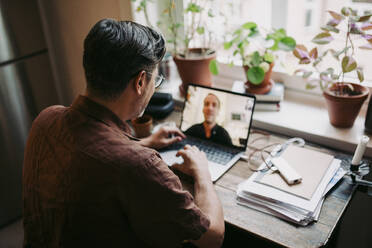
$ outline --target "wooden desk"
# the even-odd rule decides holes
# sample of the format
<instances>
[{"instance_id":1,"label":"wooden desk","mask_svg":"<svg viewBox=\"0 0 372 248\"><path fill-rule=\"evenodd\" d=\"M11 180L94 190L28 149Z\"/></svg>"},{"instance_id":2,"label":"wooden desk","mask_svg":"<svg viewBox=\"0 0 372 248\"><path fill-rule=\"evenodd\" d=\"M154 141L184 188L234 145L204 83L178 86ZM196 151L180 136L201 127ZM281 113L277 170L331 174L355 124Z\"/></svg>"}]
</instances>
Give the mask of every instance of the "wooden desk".
<instances>
[{"instance_id":1,"label":"wooden desk","mask_svg":"<svg viewBox=\"0 0 372 248\"><path fill-rule=\"evenodd\" d=\"M329 239L336 225L348 204L355 189L349 182L348 178L344 178L332 191L325 200L322 208L319 221L311 224L305 227L295 225L275 217L237 204L236 201L236 191L238 184L250 177L253 171L249 169L247 162L239 161L215 183L215 187L223 206L225 222L230 224L244 231L283 246L296 248L307 247L319 247L325 245ZM347 155L337 154L329 149L306 145L308 148L322 151L343 159L350 159ZM261 145L277 142L283 142L288 138L276 135L272 135L267 139L262 141ZM174 121L179 127L180 116L180 112L175 111L163 121ZM249 142L256 138L262 134L251 134L249 138ZM342 163L342 166L347 167L347 163ZM188 188L187 183L183 182L186 188Z\"/></svg>"}]
</instances>

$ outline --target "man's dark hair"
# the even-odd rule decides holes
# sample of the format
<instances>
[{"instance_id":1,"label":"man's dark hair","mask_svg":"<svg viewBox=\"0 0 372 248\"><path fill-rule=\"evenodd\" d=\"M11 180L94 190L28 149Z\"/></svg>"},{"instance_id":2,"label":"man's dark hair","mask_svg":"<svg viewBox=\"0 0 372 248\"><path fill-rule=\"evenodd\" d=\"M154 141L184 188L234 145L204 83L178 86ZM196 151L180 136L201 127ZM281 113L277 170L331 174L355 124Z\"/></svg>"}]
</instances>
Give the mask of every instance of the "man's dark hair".
<instances>
[{"instance_id":1,"label":"man's dark hair","mask_svg":"<svg viewBox=\"0 0 372 248\"><path fill-rule=\"evenodd\" d=\"M113 100L119 96L125 89L131 79L144 69L147 74L147 80L151 80L151 73L162 59L166 51L164 39L161 34L150 28L131 21L118 21L111 19L103 19L95 24L85 39L84 46L83 64L86 78L88 91L98 97L108 100Z\"/></svg>"}]
</instances>

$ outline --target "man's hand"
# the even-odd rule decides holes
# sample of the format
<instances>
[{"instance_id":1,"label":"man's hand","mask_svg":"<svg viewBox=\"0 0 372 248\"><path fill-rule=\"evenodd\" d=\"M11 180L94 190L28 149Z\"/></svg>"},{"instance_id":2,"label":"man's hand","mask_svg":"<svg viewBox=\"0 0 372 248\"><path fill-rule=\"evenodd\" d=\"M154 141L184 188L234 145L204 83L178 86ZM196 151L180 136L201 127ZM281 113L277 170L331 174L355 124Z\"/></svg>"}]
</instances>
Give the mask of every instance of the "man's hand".
<instances>
[{"instance_id":1,"label":"man's hand","mask_svg":"<svg viewBox=\"0 0 372 248\"><path fill-rule=\"evenodd\" d=\"M223 241L225 229L224 224L224 219L222 206L213 185L208 167L208 162L205 153L200 151L196 146L185 145L184 149L178 150L177 156L182 156L184 163L182 164L175 164L171 167L177 169L182 172L191 176L194 178L194 197L196 205L201 209L203 213L207 215L210 221L209 229L197 240L190 241L198 247L221 247Z\"/></svg>"},{"instance_id":2,"label":"man's hand","mask_svg":"<svg viewBox=\"0 0 372 248\"><path fill-rule=\"evenodd\" d=\"M177 152L176 156L182 156L182 157L184 161L182 164L174 164L172 167L182 172L183 173L193 177L196 180L200 179L203 180L209 180L210 182L211 178L210 173L208 167L208 161L205 153L201 151L195 146L186 145L185 147Z\"/></svg>"},{"instance_id":3,"label":"man's hand","mask_svg":"<svg viewBox=\"0 0 372 248\"><path fill-rule=\"evenodd\" d=\"M174 143L179 142L184 138L186 137L178 128L174 127L169 127L166 126L162 127L155 133L146 138L143 139L139 142L144 146L149 147L155 149L160 149L170 145Z\"/></svg>"}]
</instances>

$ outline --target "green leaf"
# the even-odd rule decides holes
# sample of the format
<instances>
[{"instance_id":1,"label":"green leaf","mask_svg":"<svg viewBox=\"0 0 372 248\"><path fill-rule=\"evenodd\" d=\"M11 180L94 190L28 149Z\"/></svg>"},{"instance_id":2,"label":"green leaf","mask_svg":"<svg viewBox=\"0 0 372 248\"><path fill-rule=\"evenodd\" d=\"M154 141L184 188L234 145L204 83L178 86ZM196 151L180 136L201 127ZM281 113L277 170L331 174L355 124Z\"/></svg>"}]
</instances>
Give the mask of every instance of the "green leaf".
<instances>
[{"instance_id":1,"label":"green leaf","mask_svg":"<svg viewBox=\"0 0 372 248\"><path fill-rule=\"evenodd\" d=\"M205 30L204 27L198 27L196 30L199 35L200 35L204 34Z\"/></svg>"},{"instance_id":2,"label":"green leaf","mask_svg":"<svg viewBox=\"0 0 372 248\"><path fill-rule=\"evenodd\" d=\"M209 8L208 12L208 16L212 18L213 16L214 18L214 15L211 8L210 10Z\"/></svg>"},{"instance_id":3,"label":"green leaf","mask_svg":"<svg viewBox=\"0 0 372 248\"><path fill-rule=\"evenodd\" d=\"M248 22L246 23L245 23L241 26L245 29L253 29L257 27L257 24L253 22Z\"/></svg>"},{"instance_id":4,"label":"green leaf","mask_svg":"<svg viewBox=\"0 0 372 248\"><path fill-rule=\"evenodd\" d=\"M332 75L334 73L334 69L332 68L326 68L328 69L324 72L330 75Z\"/></svg>"},{"instance_id":5,"label":"green leaf","mask_svg":"<svg viewBox=\"0 0 372 248\"><path fill-rule=\"evenodd\" d=\"M248 37L253 37L258 34L259 34L259 31L256 29L252 29L248 35Z\"/></svg>"},{"instance_id":6,"label":"green leaf","mask_svg":"<svg viewBox=\"0 0 372 248\"><path fill-rule=\"evenodd\" d=\"M234 66L234 62L232 60L228 65L230 68Z\"/></svg>"},{"instance_id":7,"label":"green leaf","mask_svg":"<svg viewBox=\"0 0 372 248\"><path fill-rule=\"evenodd\" d=\"M333 11L328 11L333 18L337 20L341 20L345 18L344 17L338 13Z\"/></svg>"},{"instance_id":8,"label":"green leaf","mask_svg":"<svg viewBox=\"0 0 372 248\"><path fill-rule=\"evenodd\" d=\"M271 63L274 61L274 55L271 53L265 52L267 53L265 53L263 58L266 62Z\"/></svg>"},{"instance_id":9,"label":"green leaf","mask_svg":"<svg viewBox=\"0 0 372 248\"><path fill-rule=\"evenodd\" d=\"M337 28L333 26L329 25L324 25L326 26L321 27L321 29L328 32L329 31L336 33L339 33L340 30Z\"/></svg>"},{"instance_id":10,"label":"green leaf","mask_svg":"<svg viewBox=\"0 0 372 248\"><path fill-rule=\"evenodd\" d=\"M257 51L253 53L252 59L251 61L253 66L259 66L259 65L261 62L261 57Z\"/></svg>"},{"instance_id":11,"label":"green leaf","mask_svg":"<svg viewBox=\"0 0 372 248\"><path fill-rule=\"evenodd\" d=\"M351 12L350 8L346 7L343 7L341 11L341 12L344 16L348 16L352 13Z\"/></svg>"},{"instance_id":12,"label":"green leaf","mask_svg":"<svg viewBox=\"0 0 372 248\"><path fill-rule=\"evenodd\" d=\"M358 78L360 82L363 82L364 80L364 76L363 69L359 67L358 67L356 71L357 71Z\"/></svg>"},{"instance_id":13,"label":"green leaf","mask_svg":"<svg viewBox=\"0 0 372 248\"><path fill-rule=\"evenodd\" d=\"M359 22L364 22L369 21L369 20L372 15L370 13L369 15L365 15L360 17L358 21Z\"/></svg>"},{"instance_id":14,"label":"green leaf","mask_svg":"<svg viewBox=\"0 0 372 248\"><path fill-rule=\"evenodd\" d=\"M357 66L357 64L355 60L350 56L345 56L342 60L342 69L344 73L346 73L354 70Z\"/></svg>"},{"instance_id":15,"label":"green leaf","mask_svg":"<svg viewBox=\"0 0 372 248\"><path fill-rule=\"evenodd\" d=\"M293 55L299 59L308 58L309 56L307 48L303 45L302 44L298 44L297 46L296 44L296 48L293 51Z\"/></svg>"},{"instance_id":16,"label":"green leaf","mask_svg":"<svg viewBox=\"0 0 372 248\"><path fill-rule=\"evenodd\" d=\"M276 51L280 48L278 46L279 42L277 41L275 41L273 46L267 49L269 49L273 51Z\"/></svg>"},{"instance_id":17,"label":"green leaf","mask_svg":"<svg viewBox=\"0 0 372 248\"><path fill-rule=\"evenodd\" d=\"M312 40L313 43L314 41L314 43L322 45L323 44L327 44L333 40L334 39L331 35L330 33L324 32L322 33L321 33L315 36Z\"/></svg>"},{"instance_id":18,"label":"green leaf","mask_svg":"<svg viewBox=\"0 0 372 248\"><path fill-rule=\"evenodd\" d=\"M238 43L240 40L240 36L236 36L233 40L230 41L233 43Z\"/></svg>"},{"instance_id":19,"label":"green leaf","mask_svg":"<svg viewBox=\"0 0 372 248\"><path fill-rule=\"evenodd\" d=\"M350 30L350 33L353 34L364 34L364 33L360 28L356 27L352 27Z\"/></svg>"},{"instance_id":20,"label":"green leaf","mask_svg":"<svg viewBox=\"0 0 372 248\"><path fill-rule=\"evenodd\" d=\"M249 81L253 84L257 85L261 83L264 79L265 74L263 69L258 66L256 66L249 68L249 70L247 72L247 76Z\"/></svg>"},{"instance_id":21,"label":"green leaf","mask_svg":"<svg viewBox=\"0 0 372 248\"><path fill-rule=\"evenodd\" d=\"M288 37L288 36L280 40L278 44L278 48L284 51L293 51L296 46L296 42L292 37Z\"/></svg>"},{"instance_id":22,"label":"green leaf","mask_svg":"<svg viewBox=\"0 0 372 248\"><path fill-rule=\"evenodd\" d=\"M242 29L238 29L234 31L233 35L235 35L240 36L242 32Z\"/></svg>"},{"instance_id":23,"label":"green leaf","mask_svg":"<svg viewBox=\"0 0 372 248\"><path fill-rule=\"evenodd\" d=\"M217 62L214 58L213 60L211 60L209 64L209 68L210 72L214 75L218 75L219 73Z\"/></svg>"},{"instance_id":24,"label":"green leaf","mask_svg":"<svg viewBox=\"0 0 372 248\"><path fill-rule=\"evenodd\" d=\"M306 85L306 89L309 90L316 88L316 85L315 85L308 83Z\"/></svg>"},{"instance_id":25,"label":"green leaf","mask_svg":"<svg viewBox=\"0 0 372 248\"><path fill-rule=\"evenodd\" d=\"M321 57L317 58L313 63L314 68L316 66L322 61ZM310 63L310 62L309 61L309 63Z\"/></svg>"},{"instance_id":26,"label":"green leaf","mask_svg":"<svg viewBox=\"0 0 372 248\"><path fill-rule=\"evenodd\" d=\"M282 28L277 30L276 30L272 33L268 35L268 38L271 38L277 41L278 41L286 37L286 31Z\"/></svg>"},{"instance_id":27,"label":"green leaf","mask_svg":"<svg viewBox=\"0 0 372 248\"><path fill-rule=\"evenodd\" d=\"M318 57L318 51L316 47L315 47L310 51L309 56L313 59L317 59Z\"/></svg>"},{"instance_id":28,"label":"green leaf","mask_svg":"<svg viewBox=\"0 0 372 248\"><path fill-rule=\"evenodd\" d=\"M311 60L307 58L304 58L300 60L299 63L300 64L310 64L311 62Z\"/></svg>"},{"instance_id":29,"label":"green leaf","mask_svg":"<svg viewBox=\"0 0 372 248\"><path fill-rule=\"evenodd\" d=\"M343 53L345 53L346 55L347 50L351 47L349 46L341 50L336 52L336 51L332 49L330 50L332 54L332 55L335 59L339 60L339 56Z\"/></svg>"},{"instance_id":30,"label":"green leaf","mask_svg":"<svg viewBox=\"0 0 372 248\"><path fill-rule=\"evenodd\" d=\"M189 3L189 4L186 9L186 12L200 13L201 11L201 7L198 5L194 3Z\"/></svg>"},{"instance_id":31,"label":"green leaf","mask_svg":"<svg viewBox=\"0 0 372 248\"><path fill-rule=\"evenodd\" d=\"M226 50L230 49L233 44L233 42L231 41L227 42L224 42L224 49Z\"/></svg>"}]
</instances>

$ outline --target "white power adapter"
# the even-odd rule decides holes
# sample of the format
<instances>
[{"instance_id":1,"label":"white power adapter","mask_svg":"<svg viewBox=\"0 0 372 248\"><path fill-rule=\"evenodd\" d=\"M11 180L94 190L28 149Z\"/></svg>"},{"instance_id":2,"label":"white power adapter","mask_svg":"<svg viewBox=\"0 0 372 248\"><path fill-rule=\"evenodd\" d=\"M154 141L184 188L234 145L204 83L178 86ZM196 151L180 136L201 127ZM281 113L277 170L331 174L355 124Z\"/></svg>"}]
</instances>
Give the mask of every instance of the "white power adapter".
<instances>
[{"instance_id":1,"label":"white power adapter","mask_svg":"<svg viewBox=\"0 0 372 248\"><path fill-rule=\"evenodd\" d=\"M291 185L299 183L302 181L302 177L290 166L286 160L281 157L275 157L271 159L272 164L277 168L280 174L289 185Z\"/></svg>"}]
</instances>

